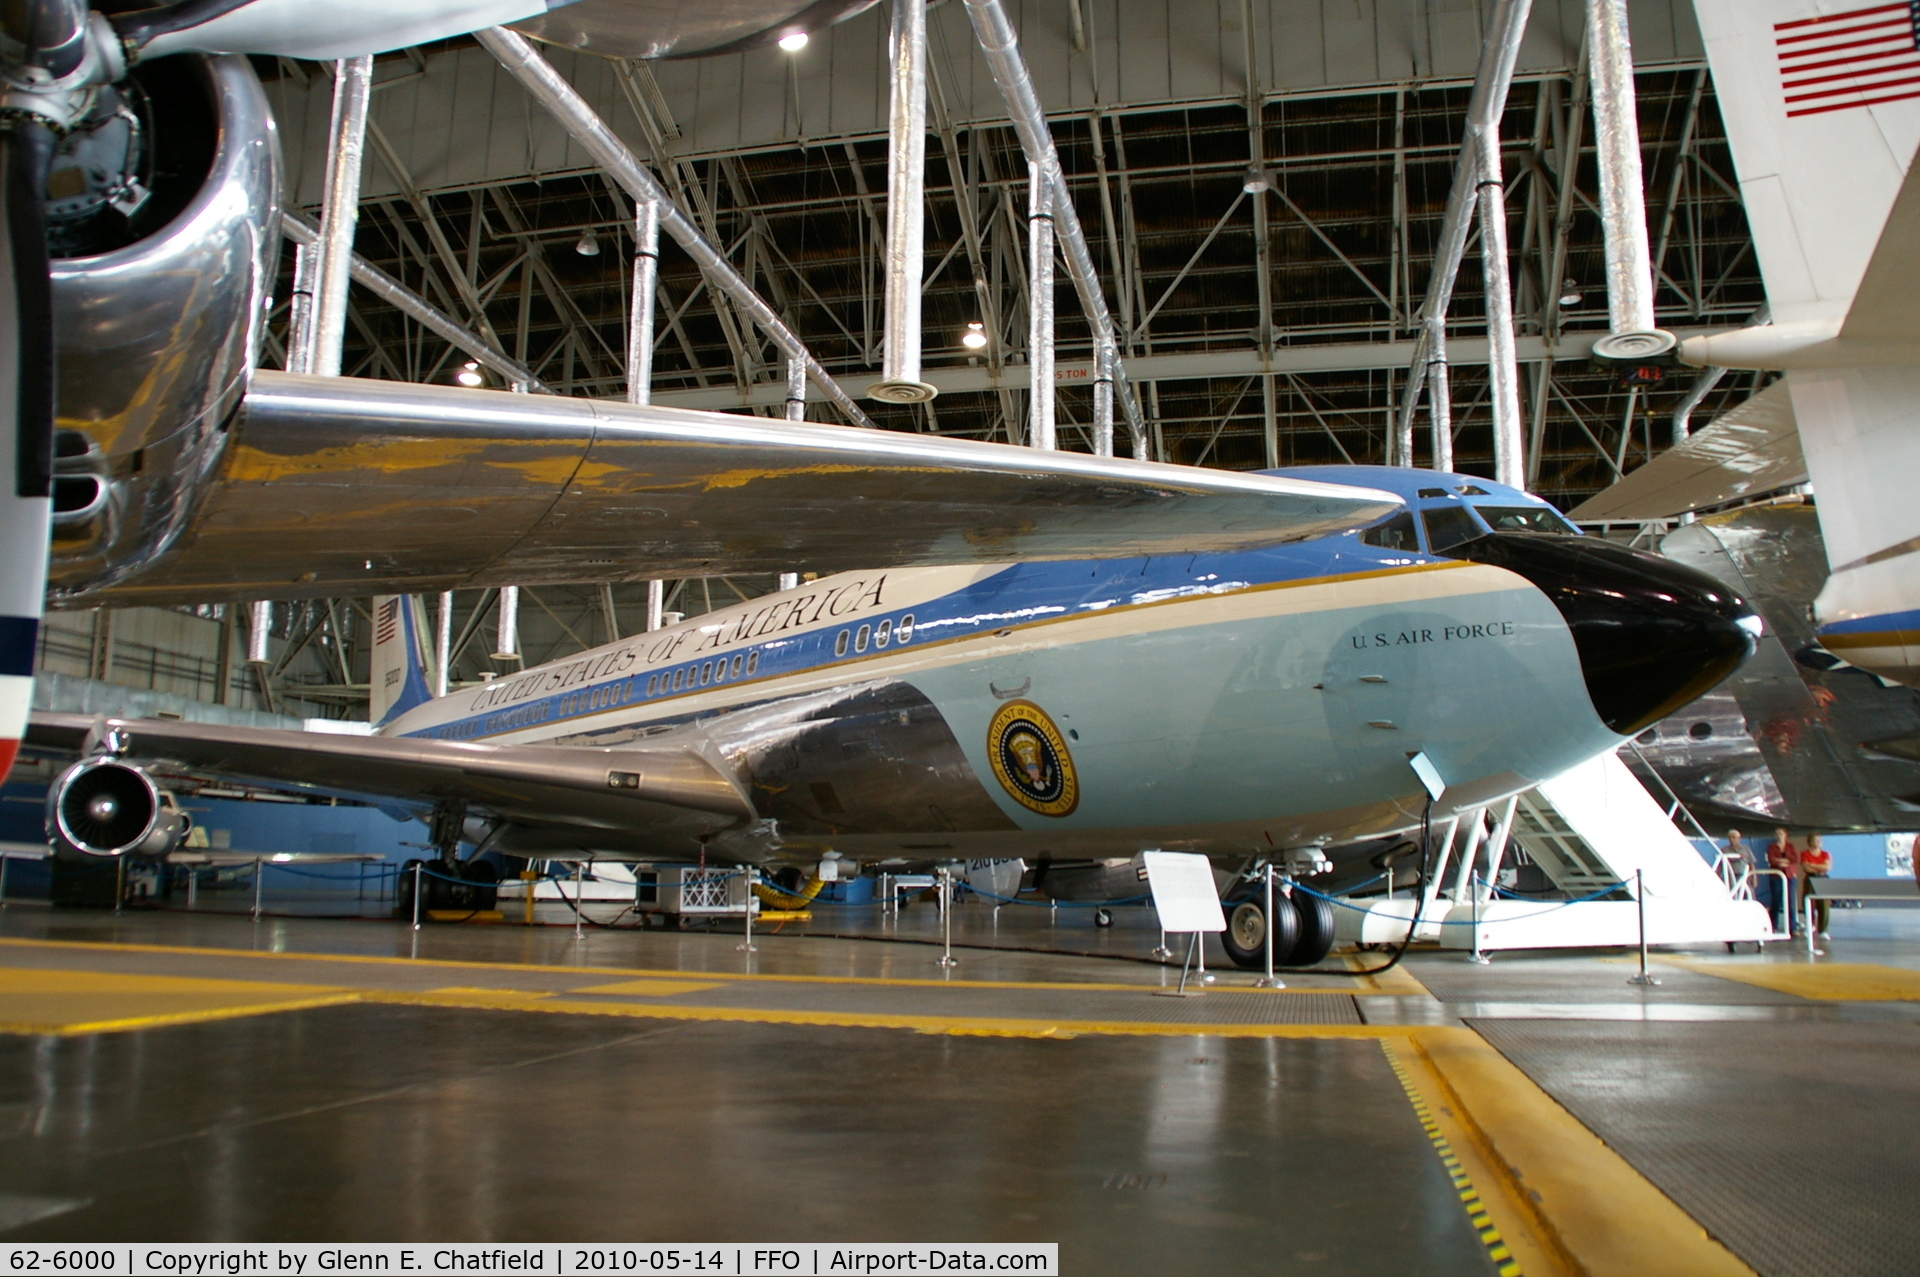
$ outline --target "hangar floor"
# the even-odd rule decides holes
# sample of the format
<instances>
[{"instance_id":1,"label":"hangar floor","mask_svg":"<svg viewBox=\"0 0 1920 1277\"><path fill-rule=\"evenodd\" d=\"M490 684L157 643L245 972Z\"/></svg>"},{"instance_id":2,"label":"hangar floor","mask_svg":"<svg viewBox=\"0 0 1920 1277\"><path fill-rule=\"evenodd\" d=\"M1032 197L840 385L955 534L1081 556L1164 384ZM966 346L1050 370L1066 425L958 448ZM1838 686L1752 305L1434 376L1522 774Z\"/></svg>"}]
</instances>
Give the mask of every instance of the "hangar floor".
<instances>
[{"instance_id":1,"label":"hangar floor","mask_svg":"<svg viewBox=\"0 0 1920 1277\"><path fill-rule=\"evenodd\" d=\"M962 908L956 934L974 945L944 974L925 945L773 934L742 954L738 934L463 926L161 913L59 911L16 900L0 913L0 1235L10 1239L1055 1240L1066 1272L1191 1272L1258 1267L1334 1273L1907 1273L1920 1236L1909 1202L1920 1102L1920 912L1836 912L1828 956L1662 953L1658 988L1636 988L1617 954L1501 955L1485 969L1430 952L1383 976L1288 976L1285 992L1257 991L1232 970L1199 999L1153 997L1176 976L1162 967L1036 949L1145 951L1158 936L1131 910L1110 930L1027 911ZM920 908L891 925L907 939L929 939L938 919ZM861 929L816 909L815 930Z\"/></svg>"}]
</instances>

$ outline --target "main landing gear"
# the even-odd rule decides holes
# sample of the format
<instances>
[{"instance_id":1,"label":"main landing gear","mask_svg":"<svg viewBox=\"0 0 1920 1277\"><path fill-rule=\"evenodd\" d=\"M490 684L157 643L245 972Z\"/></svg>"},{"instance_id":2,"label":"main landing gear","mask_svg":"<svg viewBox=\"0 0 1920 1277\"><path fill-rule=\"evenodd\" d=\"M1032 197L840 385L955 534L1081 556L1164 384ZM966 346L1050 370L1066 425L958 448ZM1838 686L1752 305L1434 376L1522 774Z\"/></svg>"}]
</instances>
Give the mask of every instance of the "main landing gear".
<instances>
[{"instance_id":1,"label":"main landing gear","mask_svg":"<svg viewBox=\"0 0 1920 1277\"><path fill-rule=\"evenodd\" d=\"M1331 902L1298 890L1285 895L1275 888L1274 962L1276 967L1299 967L1317 964L1329 954L1334 941L1334 914ZM1263 890L1250 897L1227 905L1227 928L1222 937L1226 953L1240 969L1264 970L1268 921Z\"/></svg>"}]
</instances>

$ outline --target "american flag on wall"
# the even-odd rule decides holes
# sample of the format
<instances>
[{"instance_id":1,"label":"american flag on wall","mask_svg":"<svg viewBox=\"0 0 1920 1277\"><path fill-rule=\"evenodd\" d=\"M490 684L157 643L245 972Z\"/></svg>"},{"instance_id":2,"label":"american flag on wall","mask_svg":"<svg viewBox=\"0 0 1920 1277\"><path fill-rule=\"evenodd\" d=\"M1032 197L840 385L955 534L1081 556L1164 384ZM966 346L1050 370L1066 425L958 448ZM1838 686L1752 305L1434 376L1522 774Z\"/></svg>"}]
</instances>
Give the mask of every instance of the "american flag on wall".
<instances>
[{"instance_id":1,"label":"american flag on wall","mask_svg":"<svg viewBox=\"0 0 1920 1277\"><path fill-rule=\"evenodd\" d=\"M1788 118L1856 108L1920 97L1920 0L1903 0L1835 14L1775 24L1776 44Z\"/></svg>"}]
</instances>

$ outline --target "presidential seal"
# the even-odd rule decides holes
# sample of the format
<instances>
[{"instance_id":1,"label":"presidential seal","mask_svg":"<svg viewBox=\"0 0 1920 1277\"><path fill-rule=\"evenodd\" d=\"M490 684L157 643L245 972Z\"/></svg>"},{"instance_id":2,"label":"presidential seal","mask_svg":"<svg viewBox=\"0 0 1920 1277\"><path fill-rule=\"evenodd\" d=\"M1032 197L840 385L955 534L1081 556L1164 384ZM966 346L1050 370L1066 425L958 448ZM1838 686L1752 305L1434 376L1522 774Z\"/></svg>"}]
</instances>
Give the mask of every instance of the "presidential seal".
<instances>
[{"instance_id":1,"label":"presidential seal","mask_svg":"<svg viewBox=\"0 0 1920 1277\"><path fill-rule=\"evenodd\" d=\"M1041 707L1024 700L1013 700L1002 706L989 723L987 746L993 772L1005 790L1020 804L1044 816L1064 817L1076 810L1078 799L1077 778L1062 734Z\"/></svg>"}]
</instances>

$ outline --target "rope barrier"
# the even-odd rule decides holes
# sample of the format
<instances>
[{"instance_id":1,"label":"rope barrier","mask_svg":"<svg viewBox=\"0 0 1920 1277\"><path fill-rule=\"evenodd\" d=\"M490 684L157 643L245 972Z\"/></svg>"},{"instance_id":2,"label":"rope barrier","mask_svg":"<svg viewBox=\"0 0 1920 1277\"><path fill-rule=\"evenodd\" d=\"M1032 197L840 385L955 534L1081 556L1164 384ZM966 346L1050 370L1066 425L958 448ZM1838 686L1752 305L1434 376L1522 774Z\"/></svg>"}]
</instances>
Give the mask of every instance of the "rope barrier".
<instances>
[{"instance_id":1,"label":"rope barrier","mask_svg":"<svg viewBox=\"0 0 1920 1277\"><path fill-rule=\"evenodd\" d=\"M1501 924L1532 919L1556 912L1576 904L1590 902L1620 890L1620 886L1612 886L1585 897L1561 902L1536 913L1509 918L1503 917L1497 921ZM1354 906L1346 901L1317 891L1302 884L1295 882L1295 889L1324 900L1337 907L1364 914L1370 912L1370 908ZM1490 925L1487 920L1437 921L1427 919L1423 925L1472 927Z\"/></svg>"}]
</instances>

